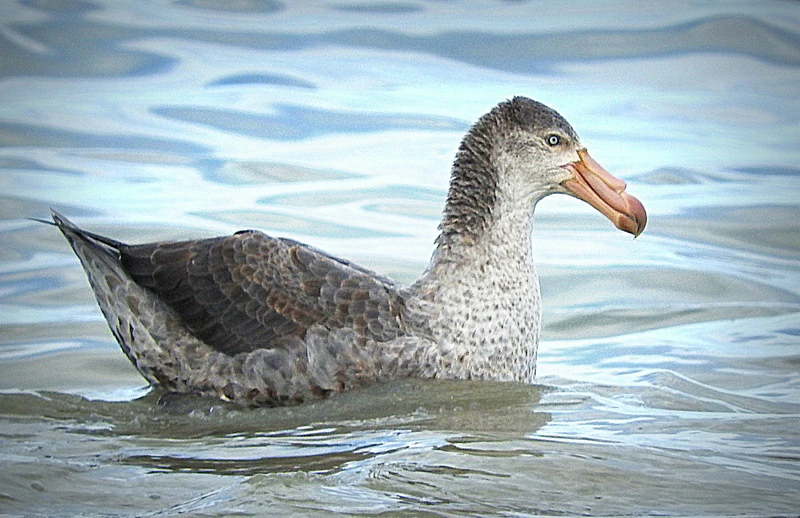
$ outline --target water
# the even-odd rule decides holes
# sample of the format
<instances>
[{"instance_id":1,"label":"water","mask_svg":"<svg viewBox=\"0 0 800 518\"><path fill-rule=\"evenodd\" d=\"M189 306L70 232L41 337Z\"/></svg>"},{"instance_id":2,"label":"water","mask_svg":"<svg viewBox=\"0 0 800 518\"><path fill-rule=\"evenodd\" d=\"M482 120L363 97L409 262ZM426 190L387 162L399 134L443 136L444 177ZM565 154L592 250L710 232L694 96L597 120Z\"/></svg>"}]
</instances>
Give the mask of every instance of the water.
<instances>
[{"instance_id":1,"label":"water","mask_svg":"<svg viewBox=\"0 0 800 518\"><path fill-rule=\"evenodd\" d=\"M415 514L422 515L797 515L800 508L800 168L800 11L792 2L591 2L563 5L544 2L330 2L301 6L276 2L108 2L4 2L0 8L0 233L0 515L51 516ZM76 259L55 229L29 220L55 207L89 229L133 242L219 235L250 227L300 239L409 283L422 271L431 251L454 150L470 123L496 103L518 93L551 104L571 121L596 159L621 178L649 210L648 229L634 241L587 206L563 196L546 199L537 209L535 241L546 305L537 384L396 382L293 408L243 410L208 401L174 398L159 402L119 351L100 314Z\"/></svg>"}]
</instances>

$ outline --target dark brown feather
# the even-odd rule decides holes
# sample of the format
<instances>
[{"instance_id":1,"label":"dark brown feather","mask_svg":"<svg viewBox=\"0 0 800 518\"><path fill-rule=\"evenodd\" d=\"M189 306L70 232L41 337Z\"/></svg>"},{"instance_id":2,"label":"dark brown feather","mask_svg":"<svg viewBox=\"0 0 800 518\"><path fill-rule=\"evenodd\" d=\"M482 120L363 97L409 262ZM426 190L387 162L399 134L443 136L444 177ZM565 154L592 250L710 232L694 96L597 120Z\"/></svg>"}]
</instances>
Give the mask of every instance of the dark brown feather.
<instances>
[{"instance_id":1,"label":"dark brown feather","mask_svg":"<svg viewBox=\"0 0 800 518\"><path fill-rule=\"evenodd\" d=\"M154 291L178 313L190 331L214 349L229 355L277 346L283 338L302 337L313 324L329 328L352 328L361 343L371 340L383 341L400 336L398 319L403 301L393 283L371 272L292 240L273 238L259 232L245 231L226 237L192 241L119 246L122 265L137 283Z\"/></svg>"}]
</instances>

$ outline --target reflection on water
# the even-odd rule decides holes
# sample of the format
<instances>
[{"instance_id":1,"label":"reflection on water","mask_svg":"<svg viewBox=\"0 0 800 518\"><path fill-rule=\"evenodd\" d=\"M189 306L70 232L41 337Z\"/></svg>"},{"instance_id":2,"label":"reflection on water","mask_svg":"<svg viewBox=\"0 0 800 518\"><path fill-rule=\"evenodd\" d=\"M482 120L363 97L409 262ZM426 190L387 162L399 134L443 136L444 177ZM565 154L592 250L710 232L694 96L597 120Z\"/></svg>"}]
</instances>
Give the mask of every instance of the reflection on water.
<instances>
[{"instance_id":1,"label":"reflection on water","mask_svg":"<svg viewBox=\"0 0 800 518\"><path fill-rule=\"evenodd\" d=\"M22 1L0 5L0 251L0 513L28 515L262 514L266 506L276 514L425 512L440 515L631 514L796 515L800 470L800 395L796 381L800 344L800 205L797 199L800 41L796 12L788 2L646 4L604 1L568 9L528 2L459 5L448 2L281 3ZM46 217L51 205L89 229L133 242L211 236L251 227L299 239L409 283L423 270L431 251L453 155L464 130L489 107L517 93L537 98L563 112L602 165L624 179L649 212L648 230L633 242L580 202L555 195L537 207L535 239L546 309L537 387L502 384L397 382L294 408L248 410L148 392L109 334L75 257L55 229L26 219Z\"/></svg>"}]
</instances>

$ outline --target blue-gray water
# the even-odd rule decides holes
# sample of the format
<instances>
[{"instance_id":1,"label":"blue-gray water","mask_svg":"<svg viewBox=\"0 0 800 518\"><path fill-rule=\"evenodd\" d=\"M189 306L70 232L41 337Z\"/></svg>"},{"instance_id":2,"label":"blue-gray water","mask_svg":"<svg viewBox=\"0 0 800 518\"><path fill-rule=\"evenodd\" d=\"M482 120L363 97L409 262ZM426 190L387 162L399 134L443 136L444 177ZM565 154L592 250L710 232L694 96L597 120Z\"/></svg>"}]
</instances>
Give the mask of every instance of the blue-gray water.
<instances>
[{"instance_id":1,"label":"blue-gray water","mask_svg":"<svg viewBox=\"0 0 800 518\"><path fill-rule=\"evenodd\" d=\"M0 4L0 515L47 516L232 516L352 514L377 515L798 515L800 485L800 10L794 2L457 2L453 1L279 2L115 2L30 0ZM537 384L399 382L349 393L326 401L292 408L243 410L206 402L179 400L160 405L118 349L98 309L76 258L55 229L25 218L45 218L53 206L89 229L134 242L218 235L249 227L299 239L407 282L422 272L431 251L454 150L470 123L496 103L519 93L544 101L569 118L596 159L628 184L650 213L647 231L634 241L590 208L565 196L547 198L537 209L535 243L546 305Z\"/></svg>"}]
</instances>

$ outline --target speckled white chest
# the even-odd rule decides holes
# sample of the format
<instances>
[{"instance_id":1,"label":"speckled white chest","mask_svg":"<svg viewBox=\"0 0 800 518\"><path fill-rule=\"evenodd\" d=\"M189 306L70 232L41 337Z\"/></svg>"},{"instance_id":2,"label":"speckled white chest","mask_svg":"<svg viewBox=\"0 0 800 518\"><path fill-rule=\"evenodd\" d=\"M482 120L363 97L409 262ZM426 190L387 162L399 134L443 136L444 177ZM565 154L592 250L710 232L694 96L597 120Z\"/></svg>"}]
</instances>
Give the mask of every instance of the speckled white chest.
<instances>
[{"instance_id":1,"label":"speckled white chest","mask_svg":"<svg viewBox=\"0 0 800 518\"><path fill-rule=\"evenodd\" d=\"M510 380L532 382L535 375L536 356L541 322L540 290L532 255L531 238L531 207L526 207L523 214L510 212L493 221L490 231L483 234L478 242L453 244L439 247L426 274L418 285L420 298L412 302L416 309L427 315L434 341L438 344L437 370L450 377L474 379Z\"/></svg>"}]
</instances>

